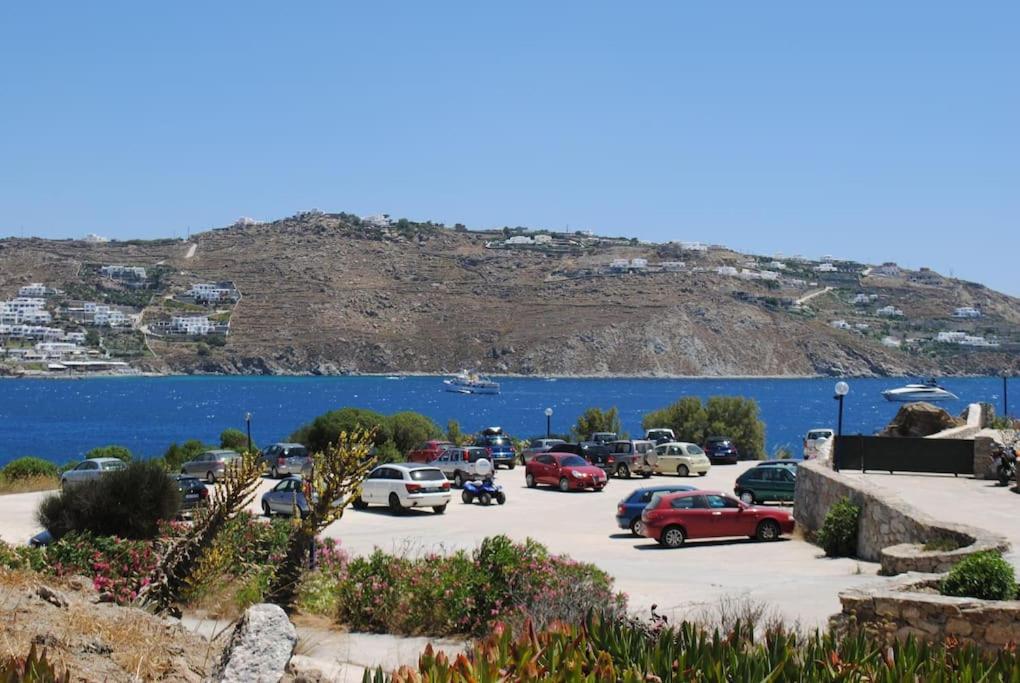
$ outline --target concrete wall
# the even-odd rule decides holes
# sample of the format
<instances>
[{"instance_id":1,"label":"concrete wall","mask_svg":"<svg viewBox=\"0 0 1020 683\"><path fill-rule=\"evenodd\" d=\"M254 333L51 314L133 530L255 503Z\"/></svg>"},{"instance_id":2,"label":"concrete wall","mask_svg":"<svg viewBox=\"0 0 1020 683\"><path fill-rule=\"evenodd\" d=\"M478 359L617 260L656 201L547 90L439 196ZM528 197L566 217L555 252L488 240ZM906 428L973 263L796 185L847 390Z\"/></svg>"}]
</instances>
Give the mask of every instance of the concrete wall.
<instances>
[{"instance_id":1,"label":"concrete wall","mask_svg":"<svg viewBox=\"0 0 1020 683\"><path fill-rule=\"evenodd\" d=\"M1010 547L1006 539L973 527L937 521L881 487L871 486L866 477L846 477L817 462L806 462L799 466L795 493L794 516L801 528L809 532L819 531L830 506L846 497L861 509L858 530L857 556L864 560L881 562L883 573L896 574L908 571L946 571L965 556L983 550L1005 551ZM922 545L935 541L943 541L955 546L956 550L940 551L924 551Z\"/></svg>"},{"instance_id":2,"label":"concrete wall","mask_svg":"<svg viewBox=\"0 0 1020 683\"><path fill-rule=\"evenodd\" d=\"M991 601L943 596L934 591L943 577L919 574L907 574L883 585L879 588L850 590L839 594L843 612L832 620L837 628L851 619L856 625L898 639L914 638L937 642L952 638L988 649L999 649L1008 644L1020 642L1020 601Z\"/></svg>"}]
</instances>

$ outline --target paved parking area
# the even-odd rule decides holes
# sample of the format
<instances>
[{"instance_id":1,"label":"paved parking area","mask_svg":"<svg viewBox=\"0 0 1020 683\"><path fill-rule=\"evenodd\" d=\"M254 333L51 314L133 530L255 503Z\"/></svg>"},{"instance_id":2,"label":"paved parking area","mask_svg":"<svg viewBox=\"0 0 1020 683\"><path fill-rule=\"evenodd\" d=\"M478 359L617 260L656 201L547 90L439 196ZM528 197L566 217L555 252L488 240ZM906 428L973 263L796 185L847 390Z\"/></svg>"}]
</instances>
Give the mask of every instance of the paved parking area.
<instances>
[{"instance_id":1,"label":"paved parking area","mask_svg":"<svg viewBox=\"0 0 1020 683\"><path fill-rule=\"evenodd\" d=\"M484 537L502 533L520 541L530 536L546 545L552 551L597 564L616 578L616 587L628 594L633 610L642 612L657 603L659 612L675 616L714 607L722 597L744 597L773 606L779 613L806 626L823 625L829 616L839 611L838 591L876 580L877 565L848 559L825 559L818 548L795 538L764 544L745 539L692 541L680 549L667 550L646 539L638 539L615 526L616 503L634 489L649 484L646 479L611 480L605 492L561 493L549 488L527 489L521 466L512 471L500 470L497 479L507 491L508 500L505 506L464 505L456 493L444 516L418 510L395 516L381 507L359 512L348 508L343 518L326 530L326 535L339 539L348 552L364 555L376 547L389 551L412 553L459 548L472 550ZM21 544L37 531L33 511L44 494L20 494L0 497L0 538ZM715 467L705 477L682 480L699 488L731 491L735 479L750 463ZM660 476L649 481L679 481L676 476ZM276 483L267 479L260 485L260 494ZM258 512L257 498L251 509Z\"/></svg>"}]
</instances>

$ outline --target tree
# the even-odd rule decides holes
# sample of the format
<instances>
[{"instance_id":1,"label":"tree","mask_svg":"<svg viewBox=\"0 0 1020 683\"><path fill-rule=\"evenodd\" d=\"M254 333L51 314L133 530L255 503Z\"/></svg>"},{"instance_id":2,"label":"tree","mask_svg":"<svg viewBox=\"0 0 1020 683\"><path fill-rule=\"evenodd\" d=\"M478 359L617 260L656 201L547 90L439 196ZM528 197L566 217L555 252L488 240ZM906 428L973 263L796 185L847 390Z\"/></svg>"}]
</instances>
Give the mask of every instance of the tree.
<instances>
[{"instance_id":1,"label":"tree","mask_svg":"<svg viewBox=\"0 0 1020 683\"><path fill-rule=\"evenodd\" d=\"M467 438L462 432L458 421L454 419L450 419L447 424L446 437L448 441L456 445L461 445L466 442Z\"/></svg>"},{"instance_id":2,"label":"tree","mask_svg":"<svg viewBox=\"0 0 1020 683\"><path fill-rule=\"evenodd\" d=\"M391 426L393 442L397 450L402 454L406 453L424 441L442 437L442 432L432 419L417 412L407 411L394 414L389 419Z\"/></svg>"},{"instance_id":3,"label":"tree","mask_svg":"<svg viewBox=\"0 0 1020 683\"><path fill-rule=\"evenodd\" d=\"M572 430L573 435L579 440L587 439L593 432L612 432L620 434L621 430L621 425L617 408L615 406L605 411L597 407L588 408L579 416L575 425Z\"/></svg>"},{"instance_id":4,"label":"tree","mask_svg":"<svg viewBox=\"0 0 1020 683\"><path fill-rule=\"evenodd\" d=\"M115 458L126 463L132 461L132 453L128 448L117 445L106 445L108 446L97 447L90 450L85 454L85 459L96 458Z\"/></svg>"},{"instance_id":5,"label":"tree","mask_svg":"<svg viewBox=\"0 0 1020 683\"><path fill-rule=\"evenodd\" d=\"M678 440L698 444L702 444L706 435L704 431L707 423L707 414L700 399L691 395L680 399L667 407L647 413L642 420L642 426L645 430L657 427L671 428Z\"/></svg>"},{"instance_id":6,"label":"tree","mask_svg":"<svg viewBox=\"0 0 1020 683\"><path fill-rule=\"evenodd\" d=\"M248 438L246 433L236 428L229 428L220 433L220 448L233 450L237 452L244 452L249 450ZM253 441L251 447L251 451L258 451L257 447Z\"/></svg>"},{"instance_id":7,"label":"tree","mask_svg":"<svg viewBox=\"0 0 1020 683\"><path fill-rule=\"evenodd\" d=\"M706 406L706 415L707 419L706 436L729 436L740 452L755 458L763 458L765 453L765 426L759 416L758 403L752 399L740 397L715 396L708 399Z\"/></svg>"},{"instance_id":8,"label":"tree","mask_svg":"<svg viewBox=\"0 0 1020 683\"><path fill-rule=\"evenodd\" d=\"M171 471L177 471L183 463L188 462L210 448L197 439L191 439L178 446L176 442L170 445L163 455L163 459L167 469Z\"/></svg>"},{"instance_id":9,"label":"tree","mask_svg":"<svg viewBox=\"0 0 1020 683\"><path fill-rule=\"evenodd\" d=\"M312 453L312 475L307 478L305 494L309 509L306 515L295 522L289 537L286 554L275 574L268 593L268 599L289 611L293 605L306 558L310 555L316 535L329 525L342 517L347 503L359 495L362 481L376 463L369 455L375 439L371 431L357 429L350 432L340 432L335 443L328 443L324 450Z\"/></svg>"},{"instance_id":10,"label":"tree","mask_svg":"<svg viewBox=\"0 0 1020 683\"><path fill-rule=\"evenodd\" d=\"M382 446L393 439L390 421L383 415L374 411L351 407L345 407L338 410L331 411L317 417L310 423L301 427L290 436L291 440L303 444L312 452L324 452L327 446L334 444L342 433L351 433L360 431L372 433L373 445Z\"/></svg>"},{"instance_id":11,"label":"tree","mask_svg":"<svg viewBox=\"0 0 1020 683\"><path fill-rule=\"evenodd\" d=\"M89 329L86 333L85 342L87 346L92 347L99 347L101 340L99 333L94 329Z\"/></svg>"}]
</instances>

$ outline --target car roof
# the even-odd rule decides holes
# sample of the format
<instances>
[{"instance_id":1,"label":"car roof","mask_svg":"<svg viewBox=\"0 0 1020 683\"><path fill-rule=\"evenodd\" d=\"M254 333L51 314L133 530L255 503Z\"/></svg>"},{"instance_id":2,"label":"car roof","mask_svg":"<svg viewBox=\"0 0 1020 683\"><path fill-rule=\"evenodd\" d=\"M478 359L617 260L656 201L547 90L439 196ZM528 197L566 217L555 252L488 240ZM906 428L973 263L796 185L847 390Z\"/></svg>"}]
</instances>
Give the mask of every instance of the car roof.
<instances>
[{"instance_id":1,"label":"car roof","mask_svg":"<svg viewBox=\"0 0 1020 683\"><path fill-rule=\"evenodd\" d=\"M304 444L292 442L278 442L271 445L290 448L295 447L299 447L306 448Z\"/></svg>"},{"instance_id":2,"label":"car roof","mask_svg":"<svg viewBox=\"0 0 1020 683\"><path fill-rule=\"evenodd\" d=\"M732 498L732 494L723 491L713 490L705 490L695 489L688 491L670 492L666 495L670 497L679 497L697 495L715 495L724 496Z\"/></svg>"},{"instance_id":3,"label":"car roof","mask_svg":"<svg viewBox=\"0 0 1020 683\"><path fill-rule=\"evenodd\" d=\"M408 471L423 469L439 469L433 465L421 463L403 462L405 463L386 463L378 465L377 467L392 467Z\"/></svg>"},{"instance_id":4,"label":"car roof","mask_svg":"<svg viewBox=\"0 0 1020 683\"><path fill-rule=\"evenodd\" d=\"M664 442L657 445L657 447L668 446L674 446L678 445L683 446L696 446L701 447L696 444L691 442L673 441L668 442Z\"/></svg>"},{"instance_id":5,"label":"car roof","mask_svg":"<svg viewBox=\"0 0 1020 683\"><path fill-rule=\"evenodd\" d=\"M90 458L85 460L98 463L105 463L116 462L123 463L123 461L117 458L107 457L101 457L97 458Z\"/></svg>"},{"instance_id":6,"label":"car roof","mask_svg":"<svg viewBox=\"0 0 1020 683\"><path fill-rule=\"evenodd\" d=\"M732 438L727 436L711 436L706 438L706 442L723 441L732 441Z\"/></svg>"},{"instance_id":7,"label":"car roof","mask_svg":"<svg viewBox=\"0 0 1020 683\"><path fill-rule=\"evenodd\" d=\"M663 484L663 485L644 487L635 489L633 493L653 492L689 492L699 490L695 486L683 484Z\"/></svg>"},{"instance_id":8,"label":"car roof","mask_svg":"<svg viewBox=\"0 0 1020 683\"><path fill-rule=\"evenodd\" d=\"M773 460L759 462L755 467L783 466L799 465L801 461L793 459L779 459Z\"/></svg>"},{"instance_id":9,"label":"car roof","mask_svg":"<svg viewBox=\"0 0 1020 683\"><path fill-rule=\"evenodd\" d=\"M240 455L236 451L229 449L212 449L204 452L208 454L223 455Z\"/></svg>"}]
</instances>

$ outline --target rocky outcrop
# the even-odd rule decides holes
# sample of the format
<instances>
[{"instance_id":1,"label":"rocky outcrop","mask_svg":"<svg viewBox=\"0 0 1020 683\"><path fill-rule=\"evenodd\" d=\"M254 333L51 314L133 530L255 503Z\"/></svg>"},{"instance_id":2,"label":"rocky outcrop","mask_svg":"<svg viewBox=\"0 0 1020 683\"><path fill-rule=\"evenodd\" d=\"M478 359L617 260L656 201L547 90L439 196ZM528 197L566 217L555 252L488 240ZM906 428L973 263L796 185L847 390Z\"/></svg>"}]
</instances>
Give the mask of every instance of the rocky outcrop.
<instances>
[{"instance_id":1,"label":"rocky outcrop","mask_svg":"<svg viewBox=\"0 0 1020 683\"><path fill-rule=\"evenodd\" d=\"M880 432L879 436L899 437L926 437L948 429L963 426L963 422L954 418L945 410L926 402L916 402L902 406L887 427Z\"/></svg>"},{"instance_id":2,"label":"rocky outcrop","mask_svg":"<svg viewBox=\"0 0 1020 683\"><path fill-rule=\"evenodd\" d=\"M283 609L274 604L258 604L249 607L239 621L224 652L216 678L225 683L276 683L283 678L297 641L296 631Z\"/></svg>"}]
</instances>

